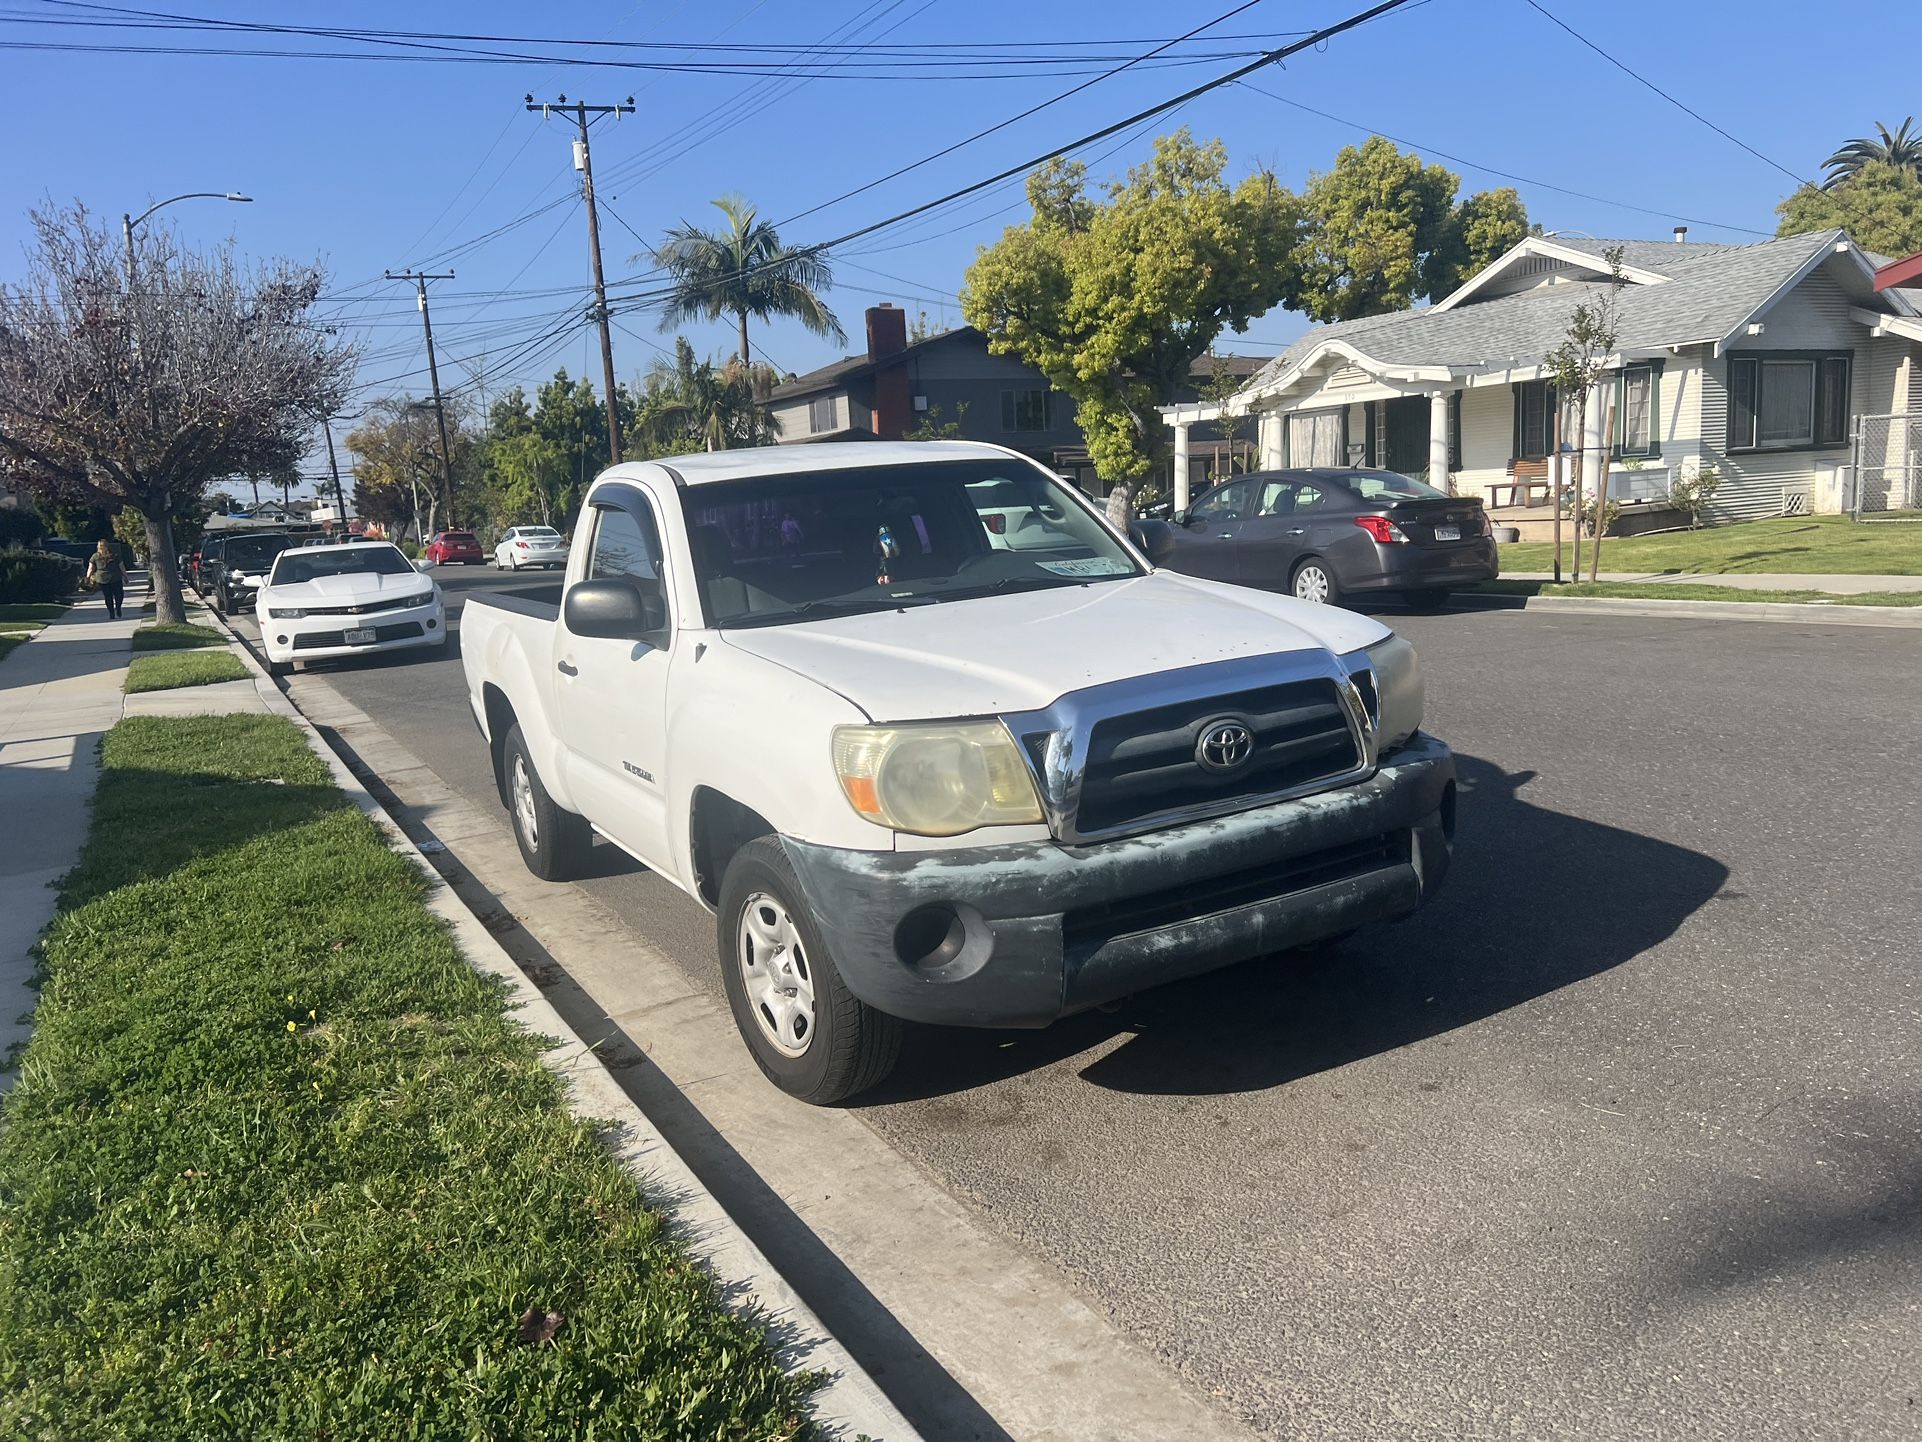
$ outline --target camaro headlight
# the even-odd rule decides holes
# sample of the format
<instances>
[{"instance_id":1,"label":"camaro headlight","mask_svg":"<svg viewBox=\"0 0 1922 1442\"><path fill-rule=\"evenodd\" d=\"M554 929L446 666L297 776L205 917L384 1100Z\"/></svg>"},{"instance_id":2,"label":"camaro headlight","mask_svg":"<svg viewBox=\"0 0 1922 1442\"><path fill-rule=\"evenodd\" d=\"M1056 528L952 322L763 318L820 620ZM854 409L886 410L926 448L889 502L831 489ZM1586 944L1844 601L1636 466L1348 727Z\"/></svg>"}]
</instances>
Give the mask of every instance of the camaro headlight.
<instances>
[{"instance_id":1,"label":"camaro headlight","mask_svg":"<svg viewBox=\"0 0 1922 1442\"><path fill-rule=\"evenodd\" d=\"M1407 741L1421 726L1424 702L1424 686L1417 652L1406 639L1398 635L1392 635L1364 649L1375 674L1378 718L1378 751L1384 752Z\"/></svg>"},{"instance_id":2,"label":"camaro headlight","mask_svg":"<svg viewBox=\"0 0 1922 1442\"><path fill-rule=\"evenodd\" d=\"M876 824L919 835L952 836L986 826L1040 822L1044 818L1032 778L1009 731L998 721L903 725L897 727L843 726L833 731L833 761L844 792L857 813Z\"/></svg>"},{"instance_id":3,"label":"camaro headlight","mask_svg":"<svg viewBox=\"0 0 1922 1442\"><path fill-rule=\"evenodd\" d=\"M269 616L278 619L303 619L307 613L305 609L299 608L283 608L269 607Z\"/></svg>"}]
</instances>

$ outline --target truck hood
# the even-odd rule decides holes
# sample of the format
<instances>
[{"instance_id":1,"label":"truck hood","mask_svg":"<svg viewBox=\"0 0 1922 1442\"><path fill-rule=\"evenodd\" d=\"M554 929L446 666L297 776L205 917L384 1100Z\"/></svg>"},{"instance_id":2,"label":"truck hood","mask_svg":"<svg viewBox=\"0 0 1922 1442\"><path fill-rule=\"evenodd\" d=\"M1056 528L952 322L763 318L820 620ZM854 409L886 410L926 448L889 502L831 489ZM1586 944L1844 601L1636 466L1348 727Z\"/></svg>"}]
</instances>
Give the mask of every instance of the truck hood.
<instances>
[{"instance_id":1,"label":"truck hood","mask_svg":"<svg viewBox=\"0 0 1922 1442\"><path fill-rule=\"evenodd\" d=\"M1340 655L1388 636L1388 629L1364 615L1160 570L1142 577L1059 590L1021 593L722 633L725 644L805 676L841 695L880 722L979 716L1041 709L1066 693L1122 679L1238 658L1324 648Z\"/></svg>"},{"instance_id":2,"label":"truck hood","mask_svg":"<svg viewBox=\"0 0 1922 1442\"><path fill-rule=\"evenodd\" d=\"M424 601L431 592L431 582L419 572L409 572L390 575L355 573L326 576L299 583L281 583L271 586L271 598L277 604L354 604L420 592Z\"/></svg>"}]
</instances>

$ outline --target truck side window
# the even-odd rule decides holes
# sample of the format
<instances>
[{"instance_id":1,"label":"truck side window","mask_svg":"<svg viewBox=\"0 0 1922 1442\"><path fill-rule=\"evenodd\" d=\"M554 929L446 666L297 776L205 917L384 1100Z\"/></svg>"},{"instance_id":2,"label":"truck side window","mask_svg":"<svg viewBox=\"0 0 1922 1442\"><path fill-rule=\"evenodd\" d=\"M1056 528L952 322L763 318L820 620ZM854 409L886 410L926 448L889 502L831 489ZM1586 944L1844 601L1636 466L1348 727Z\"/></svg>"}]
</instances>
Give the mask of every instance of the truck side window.
<instances>
[{"instance_id":1,"label":"truck side window","mask_svg":"<svg viewBox=\"0 0 1922 1442\"><path fill-rule=\"evenodd\" d=\"M661 573L661 547L651 512L638 516L622 507L598 507L592 550L585 579L622 577L658 583Z\"/></svg>"}]
</instances>

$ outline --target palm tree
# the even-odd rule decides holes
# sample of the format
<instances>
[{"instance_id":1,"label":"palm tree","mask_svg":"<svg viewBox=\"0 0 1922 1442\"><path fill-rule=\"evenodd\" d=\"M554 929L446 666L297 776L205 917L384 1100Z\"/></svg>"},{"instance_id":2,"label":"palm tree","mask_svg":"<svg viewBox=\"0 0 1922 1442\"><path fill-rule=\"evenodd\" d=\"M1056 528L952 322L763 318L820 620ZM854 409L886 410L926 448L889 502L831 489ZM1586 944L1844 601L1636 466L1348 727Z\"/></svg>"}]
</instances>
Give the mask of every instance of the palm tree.
<instances>
[{"instance_id":1,"label":"palm tree","mask_svg":"<svg viewBox=\"0 0 1922 1442\"><path fill-rule=\"evenodd\" d=\"M765 367L745 367L736 359L717 369L711 362L697 362L686 338L677 338L674 363L657 362L645 378L638 425L649 441L664 448L690 444L714 451L772 444L779 440L779 424L766 409L762 401L774 378Z\"/></svg>"},{"instance_id":2,"label":"palm tree","mask_svg":"<svg viewBox=\"0 0 1922 1442\"><path fill-rule=\"evenodd\" d=\"M708 232L686 223L670 231L652 258L673 276L673 292L660 323L663 331L693 320L713 320L732 315L739 324L739 362L749 363L748 318L790 317L813 333L845 344L845 333L818 293L832 285L831 268L816 252L786 249L772 225L759 219L755 208L741 197L727 196L712 202L728 218L725 229Z\"/></svg>"},{"instance_id":3,"label":"palm tree","mask_svg":"<svg viewBox=\"0 0 1922 1442\"><path fill-rule=\"evenodd\" d=\"M1884 124L1875 123L1880 139L1862 137L1850 140L1836 151L1823 165L1830 173L1823 182L1822 189L1831 189L1855 175L1866 165L1878 163L1912 171L1922 179L1922 130L1911 132L1914 116L1905 119L1898 130L1892 133Z\"/></svg>"}]
</instances>

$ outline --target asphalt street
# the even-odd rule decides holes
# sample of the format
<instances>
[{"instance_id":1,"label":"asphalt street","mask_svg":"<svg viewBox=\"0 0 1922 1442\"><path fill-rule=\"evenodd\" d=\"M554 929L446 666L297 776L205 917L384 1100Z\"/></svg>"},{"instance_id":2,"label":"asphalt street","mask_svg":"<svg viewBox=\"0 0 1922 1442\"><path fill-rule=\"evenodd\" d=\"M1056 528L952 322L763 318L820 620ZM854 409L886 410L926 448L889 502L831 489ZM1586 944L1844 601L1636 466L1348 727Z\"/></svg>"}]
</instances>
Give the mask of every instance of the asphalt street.
<instances>
[{"instance_id":1,"label":"asphalt street","mask_svg":"<svg viewBox=\"0 0 1922 1442\"><path fill-rule=\"evenodd\" d=\"M1063 1268L1121 1324L1233 1411L1276 1438L1874 1438L1922 1436L1922 633L1905 630L1464 609L1429 615L1382 614L1418 644L1428 676L1429 727L1458 749L1463 781L1457 866L1441 899L1416 918L1313 956L1263 959L1037 1033L913 1032L901 1072L861 1109L865 1120L1019 1242ZM452 647L446 657L327 665L327 679L470 801L499 809ZM719 994L711 918L679 893L604 847L604 874L582 884ZM451 607L479 586L537 591L548 582L439 570Z\"/></svg>"}]
</instances>

